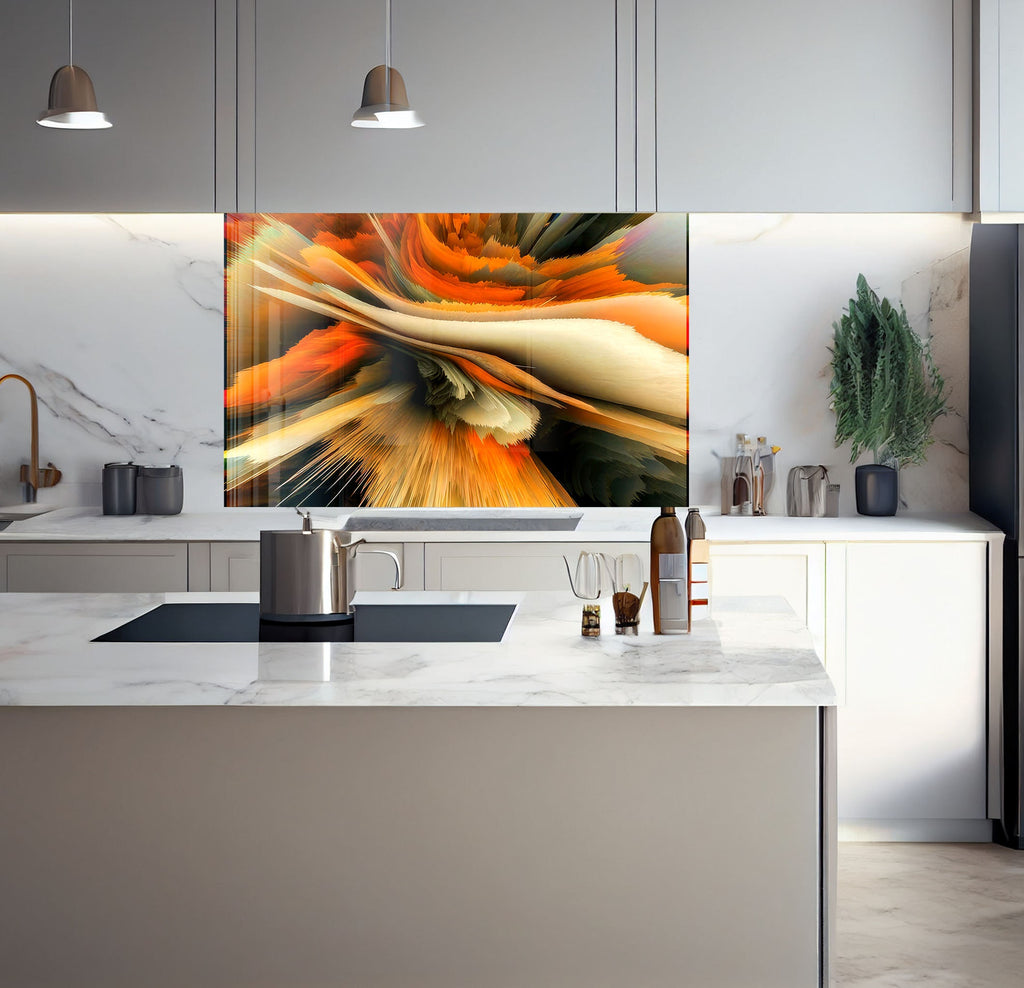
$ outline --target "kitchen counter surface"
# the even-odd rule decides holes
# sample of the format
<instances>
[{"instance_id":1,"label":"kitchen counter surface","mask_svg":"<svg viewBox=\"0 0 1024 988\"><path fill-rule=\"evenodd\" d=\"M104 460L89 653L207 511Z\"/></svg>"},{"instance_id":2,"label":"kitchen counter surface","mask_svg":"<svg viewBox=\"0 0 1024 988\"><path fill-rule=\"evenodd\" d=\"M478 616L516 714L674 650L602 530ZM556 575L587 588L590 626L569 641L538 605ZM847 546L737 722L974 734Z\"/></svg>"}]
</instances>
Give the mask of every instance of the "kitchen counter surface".
<instances>
[{"instance_id":1,"label":"kitchen counter surface","mask_svg":"<svg viewBox=\"0 0 1024 988\"><path fill-rule=\"evenodd\" d=\"M806 630L783 602L773 598L722 598L716 601L714 618L695 623L692 635L623 637L613 634L611 602L604 600L604 634L595 640L580 636L581 603L565 593L359 593L354 603L425 600L441 603L518 602L517 611L501 643L231 643L225 644L95 643L90 640L167 601L256 601L255 594L0 594L0 705L52 706L239 705L274 706L451 706L455 707L582 706L834 706L835 692ZM641 627L650 627L649 598L641 616Z\"/></svg>"},{"instance_id":2,"label":"kitchen counter surface","mask_svg":"<svg viewBox=\"0 0 1024 988\"><path fill-rule=\"evenodd\" d=\"M246 508L169 516L103 516L98 508L62 508L14 523L0 533L0 542L130 541L233 542L258 541L261 529L298 529L299 520L293 509ZM793 518L777 516L758 518L724 517L703 512L710 540L724 542L918 541L976 541L980 538L1002 540L1002 532L974 514L899 514L893 517L877 518L856 515L837 518ZM355 538L389 542L584 542L647 541L658 509L580 509L583 516L575 530L538 530L531 512L506 512L518 518L523 527L512 530L438 530L425 515L417 528L360 530L357 512L339 512L332 509L312 509L316 527L347 528Z\"/></svg>"}]
</instances>

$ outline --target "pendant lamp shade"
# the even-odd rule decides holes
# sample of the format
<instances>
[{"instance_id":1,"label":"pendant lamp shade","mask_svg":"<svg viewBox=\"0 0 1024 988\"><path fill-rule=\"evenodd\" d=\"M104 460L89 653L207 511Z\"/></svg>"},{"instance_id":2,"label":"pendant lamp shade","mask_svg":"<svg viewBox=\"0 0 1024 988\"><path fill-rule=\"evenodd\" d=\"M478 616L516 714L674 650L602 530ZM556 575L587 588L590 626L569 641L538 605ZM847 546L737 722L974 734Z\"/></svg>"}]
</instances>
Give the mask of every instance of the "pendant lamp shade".
<instances>
[{"instance_id":1,"label":"pendant lamp shade","mask_svg":"<svg viewBox=\"0 0 1024 988\"><path fill-rule=\"evenodd\" d=\"M112 123L103 112L98 110L93 83L85 69L69 64L58 69L54 74L50 83L48 108L39 115L37 122L42 126L67 129L102 129L111 127Z\"/></svg>"},{"instance_id":2,"label":"pendant lamp shade","mask_svg":"<svg viewBox=\"0 0 1024 988\"><path fill-rule=\"evenodd\" d=\"M103 129L111 127L112 123L98 108L93 84L87 72L74 64L73 29L74 24L73 9L73 0L68 0L68 34L69 52L68 63L57 70L52 77L49 91L48 108L37 117L37 123L44 127L67 129Z\"/></svg>"},{"instance_id":3,"label":"pendant lamp shade","mask_svg":"<svg viewBox=\"0 0 1024 988\"><path fill-rule=\"evenodd\" d=\"M367 73L364 82L361 107L353 114L352 127L401 128L416 128L425 125L422 120L409 104L404 80L397 69L383 65L376 66Z\"/></svg>"},{"instance_id":4,"label":"pendant lamp shade","mask_svg":"<svg viewBox=\"0 0 1024 988\"><path fill-rule=\"evenodd\" d=\"M391 41L392 27L391 0L385 0L385 63L376 66L367 73L364 82L361 106L353 115L351 123L353 127L369 128L405 129L423 127L425 123L410 106L404 81L399 71L391 66Z\"/></svg>"}]
</instances>

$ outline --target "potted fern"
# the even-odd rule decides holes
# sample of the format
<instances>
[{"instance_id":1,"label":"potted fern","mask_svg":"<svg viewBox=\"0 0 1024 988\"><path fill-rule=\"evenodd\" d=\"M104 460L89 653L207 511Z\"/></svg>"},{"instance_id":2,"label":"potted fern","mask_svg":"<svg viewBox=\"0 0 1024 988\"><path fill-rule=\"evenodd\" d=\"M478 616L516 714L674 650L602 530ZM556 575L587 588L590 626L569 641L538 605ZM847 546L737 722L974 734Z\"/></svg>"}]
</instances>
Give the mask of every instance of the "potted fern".
<instances>
[{"instance_id":1,"label":"potted fern","mask_svg":"<svg viewBox=\"0 0 1024 988\"><path fill-rule=\"evenodd\" d=\"M931 443L933 422L946 411L943 379L934 365L928 343L923 342L910 326L902 303L897 310L886 298L880 300L861 273L857 280L857 296L849 301L848 310L834 326L831 368L830 405L836 413L835 446L851 442L851 463L866 451L872 451L874 463L856 467L857 512L866 515L895 515L898 505L898 466L922 462Z\"/></svg>"}]
</instances>

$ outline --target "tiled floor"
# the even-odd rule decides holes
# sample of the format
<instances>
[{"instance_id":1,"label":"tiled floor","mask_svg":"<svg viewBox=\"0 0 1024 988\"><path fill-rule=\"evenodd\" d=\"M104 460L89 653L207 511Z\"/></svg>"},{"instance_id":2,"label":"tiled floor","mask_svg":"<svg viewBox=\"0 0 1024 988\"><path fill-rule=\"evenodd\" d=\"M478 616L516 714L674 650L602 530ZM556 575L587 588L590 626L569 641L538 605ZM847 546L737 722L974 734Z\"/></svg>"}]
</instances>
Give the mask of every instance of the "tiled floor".
<instances>
[{"instance_id":1,"label":"tiled floor","mask_svg":"<svg viewBox=\"0 0 1024 988\"><path fill-rule=\"evenodd\" d=\"M1024 853L989 844L844 844L839 844L838 907L834 988L902 988L919 985L931 988L1017 988L1024 985Z\"/></svg>"}]
</instances>

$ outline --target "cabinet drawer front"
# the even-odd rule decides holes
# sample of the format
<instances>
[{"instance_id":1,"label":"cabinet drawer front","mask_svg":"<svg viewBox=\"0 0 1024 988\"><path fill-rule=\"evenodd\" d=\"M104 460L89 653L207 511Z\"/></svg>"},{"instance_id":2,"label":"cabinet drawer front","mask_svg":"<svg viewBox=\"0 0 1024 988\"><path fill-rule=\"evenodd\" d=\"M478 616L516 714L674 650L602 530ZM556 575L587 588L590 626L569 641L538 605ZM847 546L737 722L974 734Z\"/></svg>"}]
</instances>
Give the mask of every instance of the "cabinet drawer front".
<instances>
[{"instance_id":1,"label":"cabinet drawer front","mask_svg":"<svg viewBox=\"0 0 1024 988\"><path fill-rule=\"evenodd\" d=\"M403 590L423 590L423 546L419 543L372 543L356 548L356 557L350 564L350 573L354 573L356 590L383 590L392 588L395 575L394 563L390 558L370 551L378 548L395 553L402 565ZM260 546L258 542L212 543L210 553L210 589L214 591L247 591L258 592L260 588Z\"/></svg>"},{"instance_id":2,"label":"cabinet drawer front","mask_svg":"<svg viewBox=\"0 0 1024 988\"><path fill-rule=\"evenodd\" d=\"M564 557L568 559L573 571L580 552L603 552L613 556L635 552L640 558L646 580L649 567L649 543L572 543L455 543L429 544L425 546L425 585L427 589L448 590L536 590L569 591L570 587Z\"/></svg>"},{"instance_id":3,"label":"cabinet drawer front","mask_svg":"<svg viewBox=\"0 0 1024 988\"><path fill-rule=\"evenodd\" d=\"M142 545L77 545L71 546L42 545L23 548L12 548L6 553L7 589L12 592L132 593L187 591L187 548L186 544Z\"/></svg>"},{"instance_id":4,"label":"cabinet drawer front","mask_svg":"<svg viewBox=\"0 0 1024 988\"><path fill-rule=\"evenodd\" d=\"M808 591L811 580L808 573L809 559L806 554L782 554L769 551L763 554L744 553L738 554L727 552L713 545L711 554L712 564L710 571L712 596L777 596L785 599L799 619L806 624L808 616Z\"/></svg>"},{"instance_id":5,"label":"cabinet drawer front","mask_svg":"<svg viewBox=\"0 0 1024 988\"><path fill-rule=\"evenodd\" d=\"M825 647L825 543L726 543L712 542L711 549L710 588L712 601L719 596L782 597L811 632L818 653L828 665Z\"/></svg>"}]
</instances>

